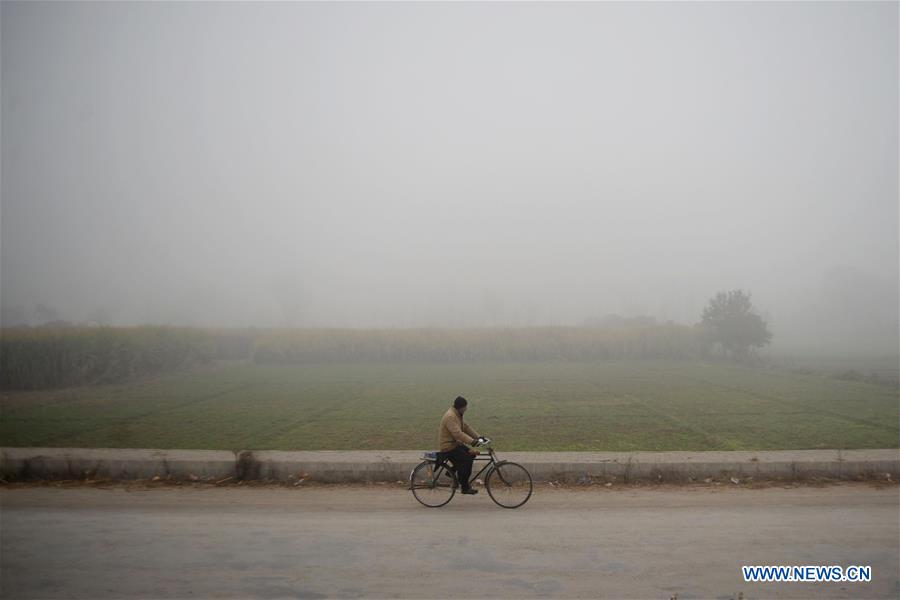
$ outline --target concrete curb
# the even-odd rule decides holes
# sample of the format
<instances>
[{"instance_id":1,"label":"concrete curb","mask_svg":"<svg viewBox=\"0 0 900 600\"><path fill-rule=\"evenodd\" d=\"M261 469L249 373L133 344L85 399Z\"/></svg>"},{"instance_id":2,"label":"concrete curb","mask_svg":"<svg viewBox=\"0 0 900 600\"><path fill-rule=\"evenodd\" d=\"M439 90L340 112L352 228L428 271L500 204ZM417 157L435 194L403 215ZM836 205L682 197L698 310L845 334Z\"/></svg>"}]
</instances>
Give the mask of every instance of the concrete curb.
<instances>
[{"instance_id":1,"label":"concrete curb","mask_svg":"<svg viewBox=\"0 0 900 600\"><path fill-rule=\"evenodd\" d=\"M156 476L163 478L190 479L192 474L195 478L219 479L235 475L236 456L230 451L130 449L48 448L0 448L0 476L8 480L51 479L151 479Z\"/></svg>"},{"instance_id":2,"label":"concrete curb","mask_svg":"<svg viewBox=\"0 0 900 600\"><path fill-rule=\"evenodd\" d=\"M162 479L217 481L222 479L292 481L304 479L328 483L406 481L413 467L421 461L421 451L242 451L58 448L8 448L0 448L0 475L7 481L38 479ZM520 452L499 453L499 458L520 463L528 469L536 481L557 481L569 483L655 481L678 482L728 478L763 480L799 480L813 478L850 479L888 476L900 479L900 449L874 449L870 450L830 450L699 452ZM482 466L476 463L475 472Z\"/></svg>"}]
</instances>

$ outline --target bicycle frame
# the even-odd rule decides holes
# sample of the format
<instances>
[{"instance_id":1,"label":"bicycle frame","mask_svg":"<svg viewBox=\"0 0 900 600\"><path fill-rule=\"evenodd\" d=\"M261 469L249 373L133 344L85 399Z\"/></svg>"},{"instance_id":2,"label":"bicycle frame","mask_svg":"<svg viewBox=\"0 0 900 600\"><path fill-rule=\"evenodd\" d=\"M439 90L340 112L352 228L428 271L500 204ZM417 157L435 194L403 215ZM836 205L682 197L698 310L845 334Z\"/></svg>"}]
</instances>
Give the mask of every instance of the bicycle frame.
<instances>
[{"instance_id":1,"label":"bicycle frame","mask_svg":"<svg viewBox=\"0 0 900 600\"><path fill-rule=\"evenodd\" d=\"M472 462L486 462L486 464L475 474L471 476L468 483L470 484L481 476L486 471L489 473L491 469L501 462L497 460L493 448L488 448L488 457L480 458L481 455L476 455ZM453 469L456 473L456 468L449 465L450 459L444 458L444 459L435 461L436 466L447 469ZM439 469L435 471L435 480L439 477L440 473Z\"/></svg>"}]
</instances>

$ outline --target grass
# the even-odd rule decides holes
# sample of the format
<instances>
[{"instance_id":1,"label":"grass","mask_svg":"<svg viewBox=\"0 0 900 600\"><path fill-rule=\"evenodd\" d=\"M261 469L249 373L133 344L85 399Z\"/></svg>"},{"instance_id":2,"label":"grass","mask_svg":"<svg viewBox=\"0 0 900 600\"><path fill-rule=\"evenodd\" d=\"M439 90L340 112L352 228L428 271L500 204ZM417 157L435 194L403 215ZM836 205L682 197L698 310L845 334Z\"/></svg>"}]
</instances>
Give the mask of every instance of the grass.
<instances>
[{"instance_id":1,"label":"grass","mask_svg":"<svg viewBox=\"0 0 900 600\"><path fill-rule=\"evenodd\" d=\"M471 401L467 419L477 431L495 438L497 450L729 450L900 447L900 416L897 387L788 371L669 360L431 364L394 363L263 365L240 361L145 379L137 382L55 390L4 392L0 398L0 445L9 446L184 448L209 449L426 449L435 446L439 417L456 395L464 395Z\"/></svg>"}]
</instances>

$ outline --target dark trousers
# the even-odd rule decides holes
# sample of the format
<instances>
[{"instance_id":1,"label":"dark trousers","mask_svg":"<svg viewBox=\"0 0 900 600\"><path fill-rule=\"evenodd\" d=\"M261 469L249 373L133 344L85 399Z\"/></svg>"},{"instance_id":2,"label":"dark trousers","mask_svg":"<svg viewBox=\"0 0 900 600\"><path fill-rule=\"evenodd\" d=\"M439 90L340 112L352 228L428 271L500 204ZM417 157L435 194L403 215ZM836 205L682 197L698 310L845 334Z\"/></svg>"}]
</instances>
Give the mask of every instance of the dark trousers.
<instances>
[{"instance_id":1,"label":"dark trousers","mask_svg":"<svg viewBox=\"0 0 900 600\"><path fill-rule=\"evenodd\" d=\"M443 453L451 462L457 473L458 480L462 489L466 491L469 487L469 480L472 470L474 458L468 451L466 447L460 444L456 446L453 450Z\"/></svg>"}]
</instances>

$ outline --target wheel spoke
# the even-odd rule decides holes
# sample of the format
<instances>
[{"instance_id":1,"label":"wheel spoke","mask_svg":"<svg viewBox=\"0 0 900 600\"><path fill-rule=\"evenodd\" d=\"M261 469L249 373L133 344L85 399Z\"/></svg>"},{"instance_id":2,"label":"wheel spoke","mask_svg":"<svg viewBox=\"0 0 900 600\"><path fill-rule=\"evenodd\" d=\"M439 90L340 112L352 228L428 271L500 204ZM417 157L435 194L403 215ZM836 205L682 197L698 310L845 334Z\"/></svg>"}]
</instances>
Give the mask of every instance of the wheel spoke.
<instances>
[{"instance_id":1,"label":"wheel spoke","mask_svg":"<svg viewBox=\"0 0 900 600\"><path fill-rule=\"evenodd\" d=\"M499 463L489 475L486 482L487 491L493 500L499 505L506 508L515 508L522 505L530 498L533 488L531 476L525 468L515 463Z\"/></svg>"},{"instance_id":2,"label":"wheel spoke","mask_svg":"<svg viewBox=\"0 0 900 600\"><path fill-rule=\"evenodd\" d=\"M436 467L431 461L426 461L416 467L410 477L410 489L417 500L425 506L436 507L442 506L451 500L455 492L455 480L450 472L442 465Z\"/></svg>"}]
</instances>

